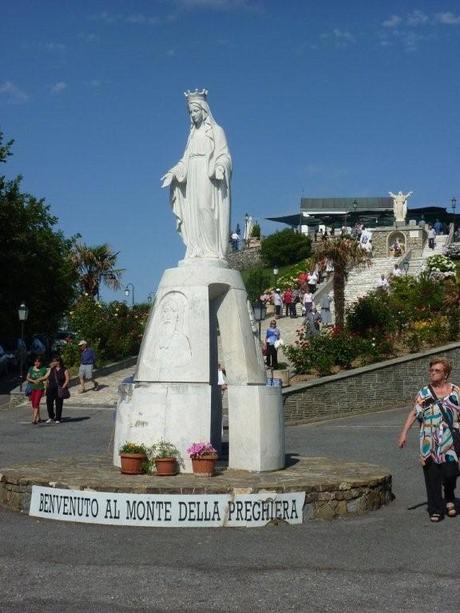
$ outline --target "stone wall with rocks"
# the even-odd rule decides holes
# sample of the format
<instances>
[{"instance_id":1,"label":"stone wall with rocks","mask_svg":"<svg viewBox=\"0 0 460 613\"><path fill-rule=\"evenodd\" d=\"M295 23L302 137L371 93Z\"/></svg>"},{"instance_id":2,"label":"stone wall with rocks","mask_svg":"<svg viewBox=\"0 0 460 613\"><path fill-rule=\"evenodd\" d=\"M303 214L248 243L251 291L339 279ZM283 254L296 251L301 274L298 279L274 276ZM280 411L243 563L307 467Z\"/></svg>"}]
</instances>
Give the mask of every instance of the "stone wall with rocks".
<instances>
[{"instance_id":1,"label":"stone wall with rocks","mask_svg":"<svg viewBox=\"0 0 460 613\"><path fill-rule=\"evenodd\" d=\"M397 408L406 406L410 407L418 390L428 383L428 364L433 356L444 356L450 359L454 366L450 380L460 385L460 342L445 346L347 371L293 386L282 391L283 396L285 420L287 424L306 423L358 414Z\"/></svg>"},{"instance_id":2,"label":"stone wall with rocks","mask_svg":"<svg viewBox=\"0 0 460 613\"><path fill-rule=\"evenodd\" d=\"M395 227L382 227L372 228L372 239L373 253L374 257L386 257L391 255L390 248L397 237L403 246L405 252L412 250L413 257L421 254L426 238L426 232L421 228L414 225L413 226Z\"/></svg>"},{"instance_id":3,"label":"stone wall with rocks","mask_svg":"<svg viewBox=\"0 0 460 613\"><path fill-rule=\"evenodd\" d=\"M259 246L242 249L238 251L228 253L227 258L229 264L231 268L240 271L246 270L250 268L262 265L262 262L260 252L260 243Z\"/></svg>"}]
</instances>

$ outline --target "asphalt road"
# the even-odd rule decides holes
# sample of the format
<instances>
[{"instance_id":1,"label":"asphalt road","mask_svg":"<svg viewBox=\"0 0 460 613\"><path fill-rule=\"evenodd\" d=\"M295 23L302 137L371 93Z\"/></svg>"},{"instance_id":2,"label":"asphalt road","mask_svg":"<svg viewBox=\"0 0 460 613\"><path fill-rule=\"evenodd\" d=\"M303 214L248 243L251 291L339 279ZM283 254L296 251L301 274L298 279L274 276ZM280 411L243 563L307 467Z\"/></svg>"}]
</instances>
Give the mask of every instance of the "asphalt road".
<instances>
[{"instance_id":1,"label":"asphalt road","mask_svg":"<svg viewBox=\"0 0 460 613\"><path fill-rule=\"evenodd\" d=\"M291 427L287 432L287 452L361 460L388 466L393 474L395 501L385 508L360 518L330 522L310 521L298 527L281 526L256 529L155 529L84 525L41 520L2 509L0 513L0 612L203 611L376 611L458 612L460 605L459 519L446 519L437 526L428 522L422 473L417 461L415 431L406 450L398 450L395 441L406 411L400 410L306 426ZM56 426L31 427L27 410L0 411L0 466L61 454L73 455L79 450L107 450L113 426L113 412L101 410L68 410L72 421Z\"/></svg>"}]
</instances>

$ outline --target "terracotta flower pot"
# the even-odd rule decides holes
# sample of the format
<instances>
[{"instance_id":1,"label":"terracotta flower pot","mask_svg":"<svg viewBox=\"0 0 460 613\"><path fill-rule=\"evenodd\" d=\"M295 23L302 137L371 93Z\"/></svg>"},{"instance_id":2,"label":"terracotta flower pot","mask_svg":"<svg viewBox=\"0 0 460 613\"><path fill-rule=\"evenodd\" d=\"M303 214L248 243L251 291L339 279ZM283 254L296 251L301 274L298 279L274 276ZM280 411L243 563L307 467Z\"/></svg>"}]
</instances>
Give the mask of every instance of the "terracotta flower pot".
<instances>
[{"instance_id":1,"label":"terracotta flower pot","mask_svg":"<svg viewBox=\"0 0 460 613\"><path fill-rule=\"evenodd\" d=\"M174 476L178 473L177 466L177 462L176 458L170 457L172 458L156 458L155 460L156 472L157 476Z\"/></svg>"},{"instance_id":2,"label":"terracotta flower pot","mask_svg":"<svg viewBox=\"0 0 460 613\"><path fill-rule=\"evenodd\" d=\"M215 473L215 466L217 459L217 455L207 455L196 458L192 458L192 465L194 474L198 476L208 477L212 477Z\"/></svg>"},{"instance_id":3,"label":"terracotta flower pot","mask_svg":"<svg viewBox=\"0 0 460 613\"><path fill-rule=\"evenodd\" d=\"M143 472L142 466L146 458L146 454L134 453L120 453L121 465L121 473L126 474L142 474Z\"/></svg>"}]
</instances>

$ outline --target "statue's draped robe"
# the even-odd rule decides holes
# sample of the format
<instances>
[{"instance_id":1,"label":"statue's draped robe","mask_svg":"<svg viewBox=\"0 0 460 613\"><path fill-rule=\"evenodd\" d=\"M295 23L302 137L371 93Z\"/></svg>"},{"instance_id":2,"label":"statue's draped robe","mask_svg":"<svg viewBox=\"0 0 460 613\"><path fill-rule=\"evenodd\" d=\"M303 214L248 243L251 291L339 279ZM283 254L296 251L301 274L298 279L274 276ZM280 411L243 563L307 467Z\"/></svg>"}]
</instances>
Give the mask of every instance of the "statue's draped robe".
<instances>
[{"instance_id":1,"label":"statue's draped robe","mask_svg":"<svg viewBox=\"0 0 460 613\"><path fill-rule=\"evenodd\" d=\"M200 257L225 259L229 240L230 208L231 158L223 129L214 122L207 120L198 128L192 127L183 158L178 163L172 170L176 176L171 185L171 204L177 220L177 228L186 246L186 258ZM217 166L223 167L225 174L224 179L219 181L214 178Z\"/></svg>"}]
</instances>

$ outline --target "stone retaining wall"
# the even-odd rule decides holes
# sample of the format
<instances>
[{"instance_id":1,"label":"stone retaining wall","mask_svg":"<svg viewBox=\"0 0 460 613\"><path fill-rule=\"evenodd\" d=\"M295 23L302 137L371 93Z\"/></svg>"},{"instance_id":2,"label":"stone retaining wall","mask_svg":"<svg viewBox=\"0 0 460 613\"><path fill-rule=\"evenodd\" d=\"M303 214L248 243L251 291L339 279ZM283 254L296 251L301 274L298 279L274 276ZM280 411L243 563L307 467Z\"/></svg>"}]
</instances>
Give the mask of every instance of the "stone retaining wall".
<instances>
[{"instance_id":1,"label":"stone retaining wall","mask_svg":"<svg viewBox=\"0 0 460 613\"><path fill-rule=\"evenodd\" d=\"M460 384L460 342L449 345L351 370L305 383L292 386L282 392L283 396L285 420L286 424L304 423L402 407L411 405L419 388L428 383L428 363L433 356L444 356L452 360L454 367L450 378L452 382Z\"/></svg>"},{"instance_id":2,"label":"stone retaining wall","mask_svg":"<svg viewBox=\"0 0 460 613\"><path fill-rule=\"evenodd\" d=\"M242 249L238 251L228 253L227 258L229 264L231 268L240 271L262 265L262 262L260 252L260 246L252 247Z\"/></svg>"}]
</instances>

